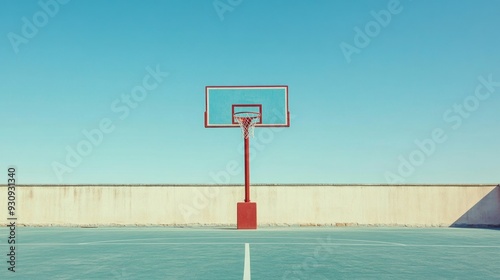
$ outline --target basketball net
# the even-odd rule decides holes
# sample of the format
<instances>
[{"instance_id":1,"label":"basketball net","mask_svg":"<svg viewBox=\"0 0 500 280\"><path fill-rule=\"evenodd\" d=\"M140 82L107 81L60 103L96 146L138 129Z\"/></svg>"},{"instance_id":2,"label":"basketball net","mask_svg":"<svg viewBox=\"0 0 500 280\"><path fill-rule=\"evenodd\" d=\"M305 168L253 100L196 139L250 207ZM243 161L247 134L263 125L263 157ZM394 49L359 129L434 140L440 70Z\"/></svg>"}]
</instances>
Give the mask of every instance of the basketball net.
<instances>
[{"instance_id":1,"label":"basketball net","mask_svg":"<svg viewBox=\"0 0 500 280\"><path fill-rule=\"evenodd\" d=\"M260 116L260 114L255 112L239 112L234 114L234 120L239 124L242 129L242 135L244 139L246 139L254 136L254 132L255 124L259 122Z\"/></svg>"}]
</instances>

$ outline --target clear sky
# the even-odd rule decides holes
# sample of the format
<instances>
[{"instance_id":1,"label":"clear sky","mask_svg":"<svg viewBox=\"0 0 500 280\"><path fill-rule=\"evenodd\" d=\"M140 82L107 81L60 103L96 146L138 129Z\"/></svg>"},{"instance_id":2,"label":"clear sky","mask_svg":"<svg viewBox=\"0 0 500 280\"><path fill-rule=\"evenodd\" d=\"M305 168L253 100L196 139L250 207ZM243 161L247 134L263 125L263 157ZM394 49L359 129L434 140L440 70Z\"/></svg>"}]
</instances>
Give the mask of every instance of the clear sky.
<instances>
[{"instance_id":1,"label":"clear sky","mask_svg":"<svg viewBox=\"0 0 500 280\"><path fill-rule=\"evenodd\" d=\"M204 87L208 85L288 85L291 127L279 130L257 129L252 144L252 183L500 183L500 16L500 0L467 1L367 0L354 1L222 0L130 1L64 0L2 1L0 12L0 127L0 179L6 184L8 166L17 166L19 183L34 184L243 183L242 133L237 129L205 129L204 124Z\"/></svg>"}]
</instances>

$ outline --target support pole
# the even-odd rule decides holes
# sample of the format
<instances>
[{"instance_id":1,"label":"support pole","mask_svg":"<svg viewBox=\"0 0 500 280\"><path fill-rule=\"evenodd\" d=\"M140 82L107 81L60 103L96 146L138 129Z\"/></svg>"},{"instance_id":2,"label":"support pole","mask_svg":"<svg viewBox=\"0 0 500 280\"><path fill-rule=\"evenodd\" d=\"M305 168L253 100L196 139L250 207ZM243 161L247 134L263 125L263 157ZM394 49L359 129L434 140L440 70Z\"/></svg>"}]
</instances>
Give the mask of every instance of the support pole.
<instances>
[{"instance_id":1,"label":"support pole","mask_svg":"<svg viewBox=\"0 0 500 280\"><path fill-rule=\"evenodd\" d=\"M237 229L257 229L257 206L255 202L250 202L250 155L249 157L250 150L249 135L248 130L250 127L252 119L248 118L243 121L242 127L244 138L244 148L245 182L245 198L244 202L237 202Z\"/></svg>"},{"instance_id":2,"label":"support pole","mask_svg":"<svg viewBox=\"0 0 500 280\"><path fill-rule=\"evenodd\" d=\"M249 152L249 137L245 137L247 138L244 138L244 146L245 152L244 151L245 160L244 158L245 166L245 202L250 202L250 171Z\"/></svg>"}]
</instances>

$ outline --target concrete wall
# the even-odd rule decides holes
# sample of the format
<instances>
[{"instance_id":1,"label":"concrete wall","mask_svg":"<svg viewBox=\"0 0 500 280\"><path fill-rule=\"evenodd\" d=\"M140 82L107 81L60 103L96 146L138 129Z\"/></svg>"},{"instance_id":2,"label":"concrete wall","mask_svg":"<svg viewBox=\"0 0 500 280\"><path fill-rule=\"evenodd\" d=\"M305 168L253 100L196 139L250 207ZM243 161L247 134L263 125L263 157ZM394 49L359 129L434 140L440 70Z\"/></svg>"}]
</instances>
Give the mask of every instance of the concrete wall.
<instances>
[{"instance_id":1,"label":"concrete wall","mask_svg":"<svg viewBox=\"0 0 500 280\"><path fill-rule=\"evenodd\" d=\"M500 187L492 185L461 186L439 185L417 186L410 185L398 186L370 185L295 185L291 186L279 185L259 186L251 188L251 200L257 202L259 225L390 225L423 226L480 225L500 225ZM18 186L16 199L18 224L37 226L59 225L68 226L104 225L225 225L232 226L236 224L236 204L244 198L244 186L170 186L106 185L104 186ZM7 223L7 186L0 186L0 223Z\"/></svg>"}]
</instances>

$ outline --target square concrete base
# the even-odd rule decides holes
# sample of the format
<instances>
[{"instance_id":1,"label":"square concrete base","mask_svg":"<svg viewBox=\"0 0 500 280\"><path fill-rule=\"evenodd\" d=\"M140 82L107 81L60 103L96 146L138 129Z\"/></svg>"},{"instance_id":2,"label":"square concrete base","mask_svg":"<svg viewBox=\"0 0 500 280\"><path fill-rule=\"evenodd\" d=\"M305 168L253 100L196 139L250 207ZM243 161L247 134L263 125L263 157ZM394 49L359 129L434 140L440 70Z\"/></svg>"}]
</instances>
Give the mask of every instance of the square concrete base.
<instances>
[{"instance_id":1,"label":"square concrete base","mask_svg":"<svg viewBox=\"0 0 500 280\"><path fill-rule=\"evenodd\" d=\"M238 203L237 204L237 229L257 229L257 210L256 203L254 202L240 202Z\"/></svg>"}]
</instances>

